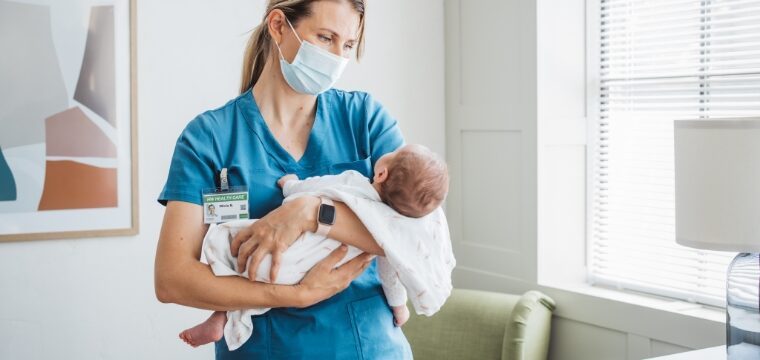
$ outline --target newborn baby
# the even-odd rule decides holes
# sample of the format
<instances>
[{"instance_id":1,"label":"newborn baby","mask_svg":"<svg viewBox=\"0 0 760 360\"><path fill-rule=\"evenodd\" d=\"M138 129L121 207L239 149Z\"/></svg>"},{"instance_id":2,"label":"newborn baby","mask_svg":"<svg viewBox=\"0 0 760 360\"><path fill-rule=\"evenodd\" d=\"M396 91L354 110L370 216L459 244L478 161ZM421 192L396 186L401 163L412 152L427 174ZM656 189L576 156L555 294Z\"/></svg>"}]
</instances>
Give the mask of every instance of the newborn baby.
<instances>
[{"instance_id":1,"label":"newborn baby","mask_svg":"<svg viewBox=\"0 0 760 360\"><path fill-rule=\"evenodd\" d=\"M440 207L448 190L448 176L446 164L433 152L421 145L407 145L381 157L375 162L373 182L357 172L350 170L338 175L330 175L299 180L295 175L285 175L277 181L287 200L306 195L327 197L346 203L362 221L380 246L384 249L386 256L377 258L377 270L388 302L392 309L396 325L401 326L409 319L406 288L416 292L411 301L419 313L430 315L438 310L450 293L451 287L450 275L455 263L451 252L447 225ZM249 338L252 332L250 316L264 313L269 309L251 309L227 312L217 311L203 323L182 332L179 337L193 347L219 340L224 335L230 350L235 350ZM342 244L337 241L306 232L282 254L281 266L277 278L277 284L297 284L309 269ZM257 220L241 220L210 227L204 242L204 253L215 274L246 276L245 269L240 273L234 270L236 261L230 253L229 244L236 232ZM268 276L272 258L268 254L257 270L256 280L269 282ZM361 250L350 246L347 254L336 267L361 254ZM399 228L389 232L386 228Z\"/></svg>"}]
</instances>

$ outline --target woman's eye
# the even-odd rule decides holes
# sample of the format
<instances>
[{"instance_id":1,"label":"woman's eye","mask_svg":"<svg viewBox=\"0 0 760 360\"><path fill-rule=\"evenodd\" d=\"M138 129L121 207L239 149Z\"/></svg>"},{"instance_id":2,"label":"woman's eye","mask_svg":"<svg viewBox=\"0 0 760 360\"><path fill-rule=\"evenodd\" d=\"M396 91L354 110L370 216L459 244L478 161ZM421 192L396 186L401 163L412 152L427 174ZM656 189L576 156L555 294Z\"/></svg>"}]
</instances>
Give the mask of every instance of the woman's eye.
<instances>
[{"instance_id":1,"label":"woman's eye","mask_svg":"<svg viewBox=\"0 0 760 360\"><path fill-rule=\"evenodd\" d=\"M350 44L346 44L345 46L344 44L344 48L347 50L352 50L354 45Z\"/></svg>"},{"instance_id":2,"label":"woman's eye","mask_svg":"<svg viewBox=\"0 0 760 360\"><path fill-rule=\"evenodd\" d=\"M317 36L319 37L320 41L326 42L330 42L332 38L322 35Z\"/></svg>"}]
</instances>

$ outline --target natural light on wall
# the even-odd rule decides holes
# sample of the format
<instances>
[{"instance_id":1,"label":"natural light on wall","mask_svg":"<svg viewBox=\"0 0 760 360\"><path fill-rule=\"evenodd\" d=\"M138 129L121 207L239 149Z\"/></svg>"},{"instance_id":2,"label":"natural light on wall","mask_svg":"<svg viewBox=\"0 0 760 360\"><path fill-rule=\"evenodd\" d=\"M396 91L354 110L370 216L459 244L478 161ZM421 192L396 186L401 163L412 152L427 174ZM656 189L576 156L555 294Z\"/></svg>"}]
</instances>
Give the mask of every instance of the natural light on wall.
<instances>
[{"instance_id":1,"label":"natural light on wall","mask_svg":"<svg viewBox=\"0 0 760 360\"><path fill-rule=\"evenodd\" d=\"M711 119L760 115L760 0L601 0L599 31L599 73L590 74L590 83L598 85L598 113L592 117L593 136L590 163L594 168L589 189L591 193L588 270L589 281L618 287L718 306L725 305L725 271L734 253L703 251L680 246L675 243L674 219L673 119Z\"/></svg>"}]
</instances>

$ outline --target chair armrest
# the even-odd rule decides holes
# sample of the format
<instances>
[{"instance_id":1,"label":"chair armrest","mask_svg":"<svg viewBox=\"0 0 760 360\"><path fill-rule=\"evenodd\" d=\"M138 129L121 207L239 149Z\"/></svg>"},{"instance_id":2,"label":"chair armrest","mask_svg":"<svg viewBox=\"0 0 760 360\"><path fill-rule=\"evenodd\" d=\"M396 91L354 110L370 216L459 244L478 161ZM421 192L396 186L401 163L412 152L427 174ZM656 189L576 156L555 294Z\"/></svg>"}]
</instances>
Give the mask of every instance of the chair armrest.
<instances>
[{"instance_id":1,"label":"chair armrest","mask_svg":"<svg viewBox=\"0 0 760 360\"><path fill-rule=\"evenodd\" d=\"M522 295L513 309L505 333L502 356L503 360L542 360L547 359L550 336L552 312L556 306L554 301L546 295L537 291L529 291Z\"/></svg>"}]
</instances>

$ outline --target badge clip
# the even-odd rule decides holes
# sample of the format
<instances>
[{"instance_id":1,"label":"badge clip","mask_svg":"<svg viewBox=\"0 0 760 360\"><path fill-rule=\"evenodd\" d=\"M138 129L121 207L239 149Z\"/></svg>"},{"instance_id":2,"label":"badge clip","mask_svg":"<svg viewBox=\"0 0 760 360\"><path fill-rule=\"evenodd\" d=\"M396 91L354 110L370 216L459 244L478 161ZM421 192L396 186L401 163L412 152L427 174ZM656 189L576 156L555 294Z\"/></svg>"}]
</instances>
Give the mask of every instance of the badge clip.
<instances>
[{"instance_id":1,"label":"badge clip","mask_svg":"<svg viewBox=\"0 0 760 360\"><path fill-rule=\"evenodd\" d=\"M226 167L221 169L219 177L220 179L220 187L221 191L225 192L229 191L229 186L227 174L227 169Z\"/></svg>"}]
</instances>

